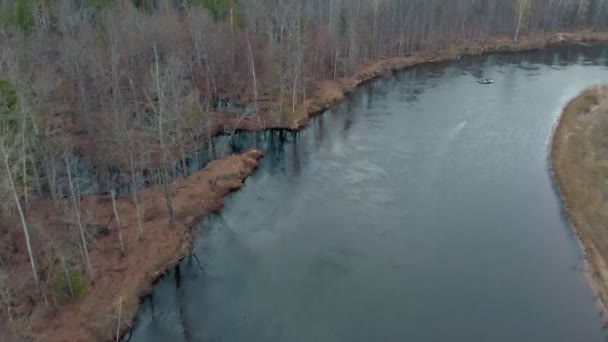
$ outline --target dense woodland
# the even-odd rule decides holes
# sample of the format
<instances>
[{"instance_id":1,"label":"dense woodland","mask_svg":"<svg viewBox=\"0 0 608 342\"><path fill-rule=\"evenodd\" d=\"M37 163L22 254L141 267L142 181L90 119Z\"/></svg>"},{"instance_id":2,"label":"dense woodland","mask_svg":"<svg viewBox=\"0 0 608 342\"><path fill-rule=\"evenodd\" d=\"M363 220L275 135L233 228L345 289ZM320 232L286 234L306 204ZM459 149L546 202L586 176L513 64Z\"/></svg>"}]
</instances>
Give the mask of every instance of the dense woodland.
<instances>
[{"instance_id":1,"label":"dense woodland","mask_svg":"<svg viewBox=\"0 0 608 342\"><path fill-rule=\"evenodd\" d=\"M87 250L97 235L81 219L80 197L87 194L129 198L136 208L139 235L145 236L143 211L140 213L138 190L150 183L164 187L165 204L169 209L169 225L174 221L168 184L181 175L177 166L191 150L207 147L215 131L211 119L228 113L285 122L298 115L298 106L313 92L316 80L335 79L352 74L361 63L393 56L403 56L467 42L481 42L504 36L514 41L530 36L583 29L603 30L608 24L608 1L602 0L40 0L0 0L0 237L6 237L0 244L0 320L20 315L19 299L24 289L49 287L75 296L79 282L95 280ZM56 219L43 225L30 223L30 212L40 199L52 204ZM31 285L14 284L11 272L18 260L12 256L27 252ZM46 298L53 305L58 300Z\"/></svg>"}]
</instances>

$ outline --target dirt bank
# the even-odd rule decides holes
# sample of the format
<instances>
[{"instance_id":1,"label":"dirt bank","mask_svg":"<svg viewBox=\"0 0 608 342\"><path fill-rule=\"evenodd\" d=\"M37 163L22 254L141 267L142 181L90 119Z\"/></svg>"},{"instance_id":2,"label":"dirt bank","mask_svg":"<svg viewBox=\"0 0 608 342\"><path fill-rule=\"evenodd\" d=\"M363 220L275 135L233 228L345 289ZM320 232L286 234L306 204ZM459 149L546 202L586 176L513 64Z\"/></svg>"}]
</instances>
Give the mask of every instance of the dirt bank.
<instances>
[{"instance_id":1,"label":"dirt bank","mask_svg":"<svg viewBox=\"0 0 608 342\"><path fill-rule=\"evenodd\" d=\"M606 262L608 255L608 190L606 183L608 176L608 108L608 87L596 87L585 91L566 106L563 111L552 140L551 159L554 173L567 214L577 233L583 246L586 260L585 271L596 293L600 305L604 313L604 320L608 319L608 266Z\"/></svg>"},{"instance_id":2,"label":"dirt bank","mask_svg":"<svg viewBox=\"0 0 608 342\"><path fill-rule=\"evenodd\" d=\"M117 230L110 198L98 196L83 197L80 204L84 222L90 226L106 224L108 230L91 245L89 251L94 274L94 285L88 286L82 298L72 300L55 309L41 304L31 306L29 322L15 328L21 334L10 339L49 341L107 341L116 339L119 308L122 332L128 329L137 309L140 298L150 292L154 282L168 269L176 264L181 257L189 253L192 240L192 228L203 216L221 209L226 194L240 188L245 180L256 168L263 152L254 149L239 155L234 155L212 162L203 170L187 178L177 180L171 187L177 223L173 228L168 225L168 213L160 188L154 187L141 191L141 206L144 210L143 241L138 240L135 210L130 199L117 199L117 207L120 216L126 253L124 257L120 256ZM34 209L29 216L30 221L54 222L52 206L46 199L32 205ZM14 273L10 281L27 283L30 274L26 258L23 263L23 269ZM47 227L47 229L61 229L58 227Z\"/></svg>"}]
</instances>

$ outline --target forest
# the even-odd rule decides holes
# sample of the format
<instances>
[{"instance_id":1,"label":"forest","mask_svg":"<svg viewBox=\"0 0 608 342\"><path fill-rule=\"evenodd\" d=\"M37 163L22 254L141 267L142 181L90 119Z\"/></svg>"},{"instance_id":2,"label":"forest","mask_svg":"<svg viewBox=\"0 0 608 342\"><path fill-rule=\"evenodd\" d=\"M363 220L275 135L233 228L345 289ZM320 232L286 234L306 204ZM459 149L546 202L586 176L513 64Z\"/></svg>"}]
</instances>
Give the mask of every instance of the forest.
<instances>
[{"instance_id":1,"label":"forest","mask_svg":"<svg viewBox=\"0 0 608 342\"><path fill-rule=\"evenodd\" d=\"M608 1L600 0L39 0L0 0L0 330L10 331L23 339L35 339L25 328L36 307L60 310L87 294L103 278L88 250L109 231L119 231L114 251L107 252L123 257L130 252L121 235L121 217L116 202L131 203L138 244L147 245L146 224L157 207L145 208L142 190L151 186L159 190L167 226L174 226L180 215L174 208L171 184L192 174L185 162L193 151L207 151L212 160L226 157L213 149L211 137L235 130L240 121L257 122L257 128L285 127L307 115L304 104L317 91L319 81L346 78L367 63L394 57L404 57L467 44L483 44L498 40L513 42L565 32L603 31L608 24ZM106 221L88 219L99 207L109 215Z\"/></svg>"}]
</instances>

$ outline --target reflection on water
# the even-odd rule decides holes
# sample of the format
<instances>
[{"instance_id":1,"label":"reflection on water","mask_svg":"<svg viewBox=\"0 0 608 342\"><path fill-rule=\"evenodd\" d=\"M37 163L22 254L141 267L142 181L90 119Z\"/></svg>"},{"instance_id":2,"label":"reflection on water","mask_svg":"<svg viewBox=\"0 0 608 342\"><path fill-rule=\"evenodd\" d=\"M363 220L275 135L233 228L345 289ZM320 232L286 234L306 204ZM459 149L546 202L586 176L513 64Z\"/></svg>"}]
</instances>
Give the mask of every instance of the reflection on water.
<instances>
[{"instance_id":1,"label":"reflection on water","mask_svg":"<svg viewBox=\"0 0 608 342\"><path fill-rule=\"evenodd\" d=\"M509 341L605 341L598 312L581 271L582 255L574 235L564 219L547 170L547 147L560 107L584 88L607 80L606 49L577 46L533 52L466 58L450 63L416 68L373 82L354 93L348 100L312 121L301 133L274 131L217 138L215 148L232 154L255 145L267 151L258 169L242 190L227 199L225 209L201 222L193 257L187 258L156 285L154 294L142 303L130 341ZM479 74L497 80L492 86L477 85Z\"/></svg>"}]
</instances>

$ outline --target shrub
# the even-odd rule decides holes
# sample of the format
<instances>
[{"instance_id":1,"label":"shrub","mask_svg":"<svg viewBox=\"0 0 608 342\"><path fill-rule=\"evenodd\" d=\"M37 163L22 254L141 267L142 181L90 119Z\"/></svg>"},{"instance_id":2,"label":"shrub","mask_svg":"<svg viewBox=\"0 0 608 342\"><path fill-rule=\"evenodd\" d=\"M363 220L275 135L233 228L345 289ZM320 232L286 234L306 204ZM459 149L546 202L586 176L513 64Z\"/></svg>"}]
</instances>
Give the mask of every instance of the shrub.
<instances>
[{"instance_id":1,"label":"shrub","mask_svg":"<svg viewBox=\"0 0 608 342\"><path fill-rule=\"evenodd\" d=\"M82 273L74 271L70 271L67 278L65 272L61 271L55 276L53 286L53 293L55 297L58 301L62 301L72 296L70 292L70 283L72 288L73 293L73 297L82 297L87 291L87 286L86 281Z\"/></svg>"},{"instance_id":2,"label":"shrub","mask_svg":"<svg viewBox=\"0 0 608 342\"><path fill-rule=\"evenodd\" d=\"M17 97L16 93L14 89L8 80L4 79L0 79L0 110L5 111L12 111L16 109L17 103Z\"/></svg>"}]
</instances>

